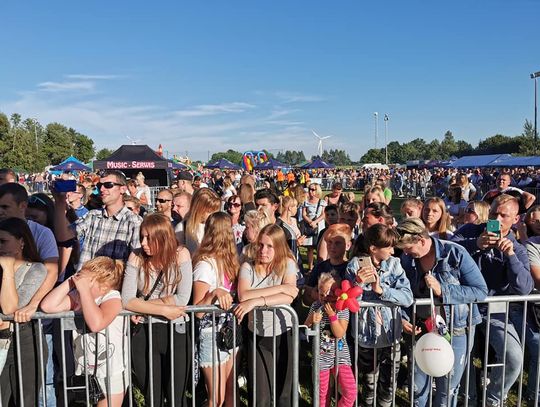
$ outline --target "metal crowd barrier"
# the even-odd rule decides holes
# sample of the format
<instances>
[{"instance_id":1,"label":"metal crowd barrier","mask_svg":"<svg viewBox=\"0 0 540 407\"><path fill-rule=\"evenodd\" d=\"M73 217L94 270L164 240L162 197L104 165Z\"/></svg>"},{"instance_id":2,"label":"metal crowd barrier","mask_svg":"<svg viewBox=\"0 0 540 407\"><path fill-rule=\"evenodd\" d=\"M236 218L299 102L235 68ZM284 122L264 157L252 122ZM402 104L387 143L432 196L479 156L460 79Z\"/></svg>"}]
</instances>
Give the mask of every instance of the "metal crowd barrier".
<instances>
[{"instance_id":1,"label":"metal crowd barrier","mask_svg":"<svg viewBox=\"0 0 540 407\"><path fill-rule=\"evenodd\" d=\"M475 364L481 363L481 373L478 378L474 375L472 346L475 338L467 337L466 362L459 393L461 406L486 406L486 385L489 381L488 369L503 367L502 377L505 377L505 363L491 363L490 334L492 314L487 314L482 324L476 327L485 333L484 342L475 344L485 347ZM61 397L58 405L68 406L70 393L77 388L68 386L67 354L71 351L65 340L64 332L72 329L74 318L82 318L71 312L55 314L36 313L34 319L37 323L39 359L44 361L43 320L59 320L61 335L55 339L61 342L61 362L60 367L62 379L58 384L57 392ZM527 339L531 335L540 335L539 330L529 322L523 325L519 331L522 365L520 374L512 389L513 404L504 404L519 407L524 406L524 371L532 372L529 368L529 362L533 361L537 373L533 400L529 400L529 405L539 406L540 358L540 340L538 349L532 349ZM416 338L410 337L411 346L403 345L408 335L404 334L392 342L391 351L393 361L401 344L401 368L407 366L408 389L402 389L397 400L398 373L392 363L391 383L390 390L392 398L391 406L414 405L414 350ZM290 314L292 319L291 337L292 343L289 349L292 353L291 406L298 406L299 402L300 348L299 323L297 314L291 307L283 305L256 309L272 311L274 323L279 310ZM191 322L184 325L191 335L191 378L188 401L188 405L199 406L203 400L198 395L196 385L196 349L197 345L195 321L195 313L211 313L213 322L225 311L213 306L189 306L186 311ZM528 303L540 301L540 295L506 296L490 297L477 304L484 307L502 303L496 312L504 315L504 338L503 355L506 351L510 323L509 314L511 307L523 305L519 310L523 322L528 320ZM257 366L256 347L251 351L253 376L247 378L253 390L249 397L241 394L237 379L242 372L242 366L236 356L248 356L242 346L238 350L234 345L232 375L235 384L233 398L234 405L241 405L241 398L250 406L260 406L256 375ZM311 329L306 329L305 333L311 342L312 366L312 406L319 407L319 385L320 369L318 356L320 352L320 334L318 324ZM360 404L363 382L359 377L358 352L358 318L355 324L349 324L352 337L349 342L357 391L355 406ZM11 346L16 346L17 377L20 406L24 406L23 397L25 391L23 387L24 367L21 363L20 340L18 335L20 324L14 324L16 334ZM272 340L272 365L270 381L272 405L277 405L276 382L285 372L277 371L276 335ZM149 399L143 405L151 406L161 401L155 399L154 381L151 376L154 362L152 352L154 336L148 335L148 360L150 379ZM127 371L132 372L131 328L129 320L135 313L121 312L127 327ZM401 309L390 304L361 302L361 307L391 307L396 324L401 324ZM110 347L105 345L107 378L106 383L108 405L110 405L111 386L109 373L111 369ZM134 398L132 376L129 373L127 389L123 405L139 405ZM418 299L413 305L411 323L416 326L416 307L430 305L429 299ZM474 389L477 381L483 385L474 403L471 399L470 389ZM37 369L41 383L45 383L46 374L44 364L40 363ZM169 343L173 343L175 324L168 322ZM171 394L180 389L175 388L174 369L171 369L170 390ZM453 332L453 317L456 306L450 306L449 332ZM216 394L214 390L208 397L208 405L217 406ZM470 303L466 332L473 332ZM40 398L47 404L47 392L43 384L39 390ZM155 318L148 317L148 328L151 333L157 323ZM217 330L214 322L212 328L212 343L217 344ZM174 353L180 349L170 346L170 364L174 365ZM430 386L428 405L433 404L433 386ZM375 384L373 406L377 405L378 388ZM525 357L535 351L538 355L536 361ZM85 384L86 405L89 405L88 383ZM235 321L233 327L233 343L237 344ZM374 372L376 367L378 350L374 349ZM339 397L337 384L333 394L336 401ZM217 383L217 369L213 370L213 381ZM85 366L89 357L94 357L85 351ZM108 327L105 334L108 344L110 332ZM212 366L216 366L215 354L212 355ZM339 368L333 382L338 383ZM174 397L167 405L175 406ZM256 334L252 333L253 343L257 340ZM450 394L450 381L445 393ZM454 405L448 397L447 406ZM4 320L9 320L10 316L1 316ZM254 314L254 326L258 325Z\"/></svg>"},{"instance_id":2,"label":"metal crowd barrier","mask_svg":"<svg viewBox=\"0 0 540 407\"><path fill-rule=\"evenodd\" d=\"M38 335L39 362L37 368L41 385L39 389L39 399L47 406L47 393L44 385L46 374L44 367L46 361L44 351L43 320L59 320L61 334L55 339L61 342L61 382L57 384L57 397L61 395L58 405L70 406L70 392L83 389L83 387L69 387L68 380L67 352L73 351L66 342L64 332L74 329L76 320L82 321L82 316L71 312L49 314L37 312L33 319L37 325ZM255 309L273 312L274 331L278 310L291 315L292 325L289 331L292 339L290 347L292 361L291 406L298 406L299 400L298 388L299 364L299 326L297 313L288 304L279 306L259 307ZM191 400L187 405L196 406L202 405L202 400L197 400L196 379L196 330L194 322L196 313L211 313L213 322L224 311L215 306L188 306L186 310L190 321L184 325L191 335L191 386L189 390ZM11 346L16 346L17 360L17 385L20 399L17 405L24 407L24 367L21 363L21 345L18 333L20 324L14 324L16 334ZM142 405L149 406L160 405L161 400L154 400L155 389L152 375L154 362L152 352L154 335L148 333L148 370L150 386L150 397ZM237 348L236 319L232 318L234 322L233 349L233 366L232 377L235 382L233 400L233 405L238 405L240 398L237 380L241 369L237 364L237 356L244 351ZM109 336L109 326L105 331L107 343L105 347L107 376L105 389L107 405L111 405L111 383L110 376L111 368ZM282 372L276 371L276 337L274 333L272 344L272 370L270 386L272 390L272 405L276 405L276 383ZM132 373L131 325L128 320L137 314L125 311L120 314L124 319L127 329L127 370ZM261 405L258 401L256 370L261 367L256 365L257 346L253 346L253 377L249 378L253 387L252 399L248 401L248 405ZM128 374L129 383L124 398L124 405L134 406L139 405L134 398L132 374ZM174 343L173 339L175 324L167 321L170 345ZM170 394L175 395L175 390L174 367L170 373ZM217 406L215 391L208 395L208 405ZM156 317L148 317L148 329L151 333L154 325L162 322L156 322ZM217 373L215 356L213 352L212 363L214 382L217 382ZM169 350L171 366L174 366L174 352L179 350L172 345ZM87 348L84 344L84 362L86 370L87 362L93 355L87 353ZM85 390L86 394L86 405L91 405L89 399L88 378L86 378ZM217 329L214 322L212 329L212 342L216 344ZM175 403L174 396L167 401L167 405L174 407ZM253 344L257 344L257 334L252 332ZM253 325L257 326L257 314L253 313ZM4 320L11 320L10 316L0 316ZM82 332L86 333L86 325ZM85 375L93 374L87 371Z\"/></svg>"},{"instance_id":3,"label":"metal crowd barrier","mask_svg":"<svg viewBox=\"0 0 540 407\"><path fill-rule=\"evenodd\" d=\"M532 349L524 338L530 335L540 336L540 329L528 321L528 303L540 302L540 295L529 295L525 296L503 296L489 297L484 301L476 303L479 305L502 304L505 323L504 329L505 333L503 351L505 361L508 336L510 306L521 306L522 321L527 321L518 332L521 348L522 365L519 377L511 389L512 398L504 401L504 406L538 406L540 386L540 340L536 349ZM492 315L500 311L488 313L476 328L484 332L484 341L480 344L484 348L481 360L476 360L476 363L481 362L481 377L474 377L473 354L474 337L467 336L466 360L458 394L453 395L458 399L454 400L450 397L450 372L444 377L448 378L446 391L448 407L455 406L459 399L459 405L465 407L486 406L486 389L489 382L488 368L503 367L502 384L505 377L504 364L490 363L490 356L494 351L489 342ZM405 391L401 387L400 399L397 399L398 381L398 373L392 364L391 394L392 398L391 406L415 405L414 382L415 363L414 350L416 338L402 332L401 339L394 340L391 351L394 360L397 350L401 346L400 368L407 368L408 385ZM313 329L307 331L308 336L315 336L312 344L313 366L312 374L313 382L313 407L320 407L319 392L319 360L320 344L319 325L314 325ZM352 332L352 339L348 339L352 360L352 364L358 392L354 406L360 405L363 383L359 379L358 350L358 318L355 323L350 326L348 332ZM536 383L534 383L534 398L525 403L523 387L524 383L524 372L529 370L531 360L536 371ZM386 306L391 308L396 323L401 324L401 307L390 304L367 302L360 302L361 307L379 307ZM412 307L412 325L416 326L416 310L418 306L430 306L430 299L416 299ZM428 406L436 405L433 400L434 384L435 379L430 377L429 395L427 403ZM469 313L467 320L467 333L474 332L471 317L471 304L469 304ZM337 406L339 369L334 379L334 399ZM451 320L448 327L449 332L453 332L453 320L455 305L450 306ZM382 405L377 402L378 390L376 381L372 406ZM378 350L374 348L374 362L373 371L378 372L377 360ZM475 393L477 379L481 385L481 394L471 394L470 389ZM536 360L525 357L536 350L538 356ZM502 386L498 397L503 401L503 391ZM412 346L404 346L409 338ZM336 350L336 360L339 355ZM443 304L435 302L437 306ZM450 341L452 345L453 336Z\"/></svg>"}]
</instances>

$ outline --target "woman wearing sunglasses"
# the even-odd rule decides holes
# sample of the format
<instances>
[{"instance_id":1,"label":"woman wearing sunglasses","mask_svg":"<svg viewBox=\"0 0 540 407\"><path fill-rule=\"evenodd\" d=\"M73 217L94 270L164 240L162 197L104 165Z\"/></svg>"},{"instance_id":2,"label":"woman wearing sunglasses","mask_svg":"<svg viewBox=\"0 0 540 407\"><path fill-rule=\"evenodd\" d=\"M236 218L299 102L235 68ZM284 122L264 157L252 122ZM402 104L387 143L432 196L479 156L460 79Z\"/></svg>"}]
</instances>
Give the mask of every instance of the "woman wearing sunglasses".
<instances>
[{"instance_id":1,"label":"woman wearing sunglasses","mask_svg":"<svg viewBox=\"0 0 540 407\"><path fill-rule=\"evenodd\" d=\"M490 207L488 203L484 201L471 201L464 210L463 217L463 225L471 223L477 225L481 224L486 223L488 218Z\"/></svg>"},{"instance_id":2,"label":"woman wearing sunglasses","mask_svg":"<svg viewBox=\"0 0 540 407\"><path fill-rule=\"evenodd\" d=\"M305 201L302 208L302 221L313 233L304 232L306 236L305 240L303 242L303 246L307 247L308 266L308 270L311 271L313 267L314 259L313 260L314 249L317 245L317 237L319 233L324 227L324 207L326 206L326 202L321 199L322 192L319 184L311 183L308 187L308 197Z\"/></svg>"},{"instance_id":3,"label":"woman wearing sunglasses","mask_svg":"<svg viewBox=\"0 0 540 407\"><path fill-rule=\"evenodd\" d=\"M237 195L231 195L227 200L226 205L226 209L227 213L231 216L232 224L232 228L235 239L235 243L240 253L241 251L242 239L244 231L246 227L244 224L242 203L240 197Z\"/></svg>"}]
</instances>

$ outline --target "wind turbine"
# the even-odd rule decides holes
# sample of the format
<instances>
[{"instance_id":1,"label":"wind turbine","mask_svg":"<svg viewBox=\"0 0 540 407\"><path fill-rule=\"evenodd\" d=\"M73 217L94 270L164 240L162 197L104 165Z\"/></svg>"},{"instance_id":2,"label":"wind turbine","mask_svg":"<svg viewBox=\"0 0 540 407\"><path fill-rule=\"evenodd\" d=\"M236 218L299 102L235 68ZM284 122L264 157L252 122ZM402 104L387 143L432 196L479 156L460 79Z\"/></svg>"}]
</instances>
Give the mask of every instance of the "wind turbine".
<instances>
[{"instance_id":1,"label":"wind turbine","mask_svg":"<svg viewBox=\"0 0 540 407\"><path fill-rule=\"evenodd\" d=\"M318 148L318 154L320 158L322 158L323 150L323 140L324 140L329 138L333 136L326 136L322 137L317 134L313 129L312 132L317 139L319 140L318 143L317 150Z\"/></svg>"}]
</instances>

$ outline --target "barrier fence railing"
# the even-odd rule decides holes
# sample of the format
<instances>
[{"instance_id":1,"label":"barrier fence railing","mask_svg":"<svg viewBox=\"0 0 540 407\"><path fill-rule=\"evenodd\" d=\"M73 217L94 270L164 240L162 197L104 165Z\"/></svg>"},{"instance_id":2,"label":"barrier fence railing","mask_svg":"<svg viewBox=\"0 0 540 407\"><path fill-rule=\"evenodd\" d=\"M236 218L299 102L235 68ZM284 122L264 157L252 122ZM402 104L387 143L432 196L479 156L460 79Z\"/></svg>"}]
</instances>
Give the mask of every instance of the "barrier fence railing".
<instances>
[{"instance_id":1,"label":"barrier fence railing","mask_svg":"<svg viewBox=\"0 0 540 407\"><path fill-rule=\"evenodd\" d=\"M200 396L197 386L199 352L206 352L200 347L205 339L198 335L195 321L197 313L208 313L212 323L207 329L210 334L211 354L200 355L211 362L211 383L219 384L218 365L223 355L218 347L219 328L227 312L213 306L190 306L185 309L190 321L170 322L147 316L141 337L135 338L130 320L135 314L126 311L122 313L124 334L121 353L111 345L118 345L117 332L108 327L99 337L98 364L94 363L95 337L83 335L78 341L84 351L73 361L73 343L66 333L76 328L83 333L88 332L80 317L71 312L55 314L37 313L31 325L37 351L34 355L35 368L29 362L29 347L27 339L28 324L13 323L13 361L5 366L16 371L16 406L37 405L37 401L28 394L34 388L29 377L35 372L39 383L45 383L46 349L43 326L45 320L54 320L58 328L55 340L60 342L60 355L59 373L62 379L57 382L58 405L72 405L74 391L84 389L83 403L90 405L89 381L92 371L86 370L89 365L106 373L100 378L109 406L118 387L118 360L127 373L119 375L126 383L126 405L159 405L164 397L170 405L202 405L204 394ZM472 317L472 304L468 304L467 327L454 327L453 316L464 311L456 305L451 305L448 326L451 344L463 357L454 362L464 364L459 393L461 406L487 406L490 395L504 399L507 365L518 362L519 375L512 387L512 398L506 405L525 406L538 405L540 370L540 335L530 313L530 305L540 301L540 295L491 297L477 304L487 310L476 332L484 335L482 341L475 342L475 328ZM232 383L232 405L262 406L267 405L285 405L298 406L300 377L300 327L297 313L289 306L257 308L252 314L252 332L232 318L232 349L228 352L232 362L231 373ZM441 379L428 378L427 395L415 393L415 376L419 374L414 354L417 338L403 334L395 336L389 351L373 348L373 364L371 372L380 373L381 365L390 362L390 380L381 391L377 374L372 379L373 405L415 405L415 399L421 396L428 405L435 405L434 381L438 392L444 391L447 397L441 405L456 406L459 387L451 385L451 372ZM368 395L365 366L359 366L359 318L351 318L349 342L357 393L355 406ZM311 405L319 407L320 375L319 357L321 350L320 327L315 325L304 333L310 341L312 360L311 383L303 383L304 387L311 388ZM363 308L391 307L395 332L401 332L402 309L389 304L361 302ZM77 363L82 363L86 373L83 386L71 385L69 378L73 376ZM263 338L257 335L257 327L268 321L268 316L259 315L259 311L271 313L271 335ZM217 387L212 385L207 396L209 406L219 406L224 400ZM407 366L408 388L398 394L398 366ZM428 299L419 299L413 304L410 320L413 326L417 325L417 308L431 304ZM132 377L142 365L146 370L145 383L134 383ZM47 405L48 394L44 385L35 384L43 405ZM276 331L285 321L284 315L290 315L290 321L285 338ZM502 341L490 343L495 331L502 335ZM336 384L332 393L337 401L339 388ZM489 385L500 378L500 389ZM339 382L339 367L334 376L334 383ZM246 377L247 390L238 376ZM265 351L271 359L260 359ZM245 339L239 348L239 334ZM527 371L527 393L523 388L525 381ZM257 383L262 377L267 377L267 382ZM167 349L156 352L165 343ZM242 358L248 359L247 365L241 363ZM334 353L339 358L339 346ZM3 406L7 401L2 393ZM141 390L134 394L134 386ZM465 350L459 348L465 341ZM146 346L140 347L141 338ZM378 401L381 395L388 398ZM10 316L0 316L6 321Z\"/></svg>"}]
</instances>

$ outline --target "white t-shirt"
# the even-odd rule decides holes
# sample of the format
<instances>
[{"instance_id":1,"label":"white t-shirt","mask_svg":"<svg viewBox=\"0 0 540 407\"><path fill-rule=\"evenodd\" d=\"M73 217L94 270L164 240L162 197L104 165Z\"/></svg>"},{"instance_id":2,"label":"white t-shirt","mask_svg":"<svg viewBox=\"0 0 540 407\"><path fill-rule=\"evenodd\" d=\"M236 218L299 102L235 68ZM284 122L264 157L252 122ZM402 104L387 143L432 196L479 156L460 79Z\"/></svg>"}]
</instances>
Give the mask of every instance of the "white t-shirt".
<instances>
[{"instance_id":1,"label":"white t-shirt","mask_svg":"<svg viewBox=\"0 0 540 407\"><path fill-rule=\"evenodd\" d=\"M197 240L195 240L187 235L184 228L185 228L184 222L179 222L175 228L175 232L177 239L181 245L184 245L189 251L192 258L194 254L198 248L204 236L205 227L204 223L199 224L197 228L196 234Z\"/></svg>"},{"instance_id":2,"label":"white t-shirt","mask_svg":"<svg viewBox=\"0 0 540 407\"><path fill-rule=\"evenodd\" d=\"M232 287L225 275L224 277L224 281L221 282L219 276L219 271L215 259L211 258L199 261L194 267L193 274L193 282L200 281L209 285L209 291L213 291L217 288L221 288L229 292L231 291ZM201 320L200 325L201 331L212 331L212 320L211 313L209 313ZM226 317L226 313L216 314L218 329L223 323ZM220 304L216 300L215 304Z\"/></svg>"},{"instance_id":3,"label":"white t-shirt","mask_svg":"<svg viewBox=\"0 0 540 407\"><path fill-rule=\"evenodd\" d=\"M526 242L526 246L529 259L531 267L532 266L540 266L540 236L533 236Z\"/></svg>"},{"instance_id":4,"label":"white t-shirt","mask_svg":"<svg viewBox=\"0 0 540 407\"><path fill-rule=\"evenodd\" d=\"M114 376L123 372L128 367L127 326L128 317L117 316L108 327L96 333L89 333L83 334L83 330L73 330L73 340L74 356L76 363L75 374L80 375L84 374L84 353L86 348L86 362L88 374L94 374L94 370L96 343L96 337L98 337L98 349L97 366L95 374L99 378L103 378L107 377L107 355L109 360L109 376ZM98 297L95 301L98 306L107 300L116 299L121 300L121 296L118 290L111 290L102 297ZM109 332L109 340L107 344L106 333L107 328Z\"/></svg>"},{"instance_id":5,"label":"white t-shirt","mask_svg":"<svg viewBox=\"0 0 540 407\"><path fill-rule=\"evenodd\" d=\"M44 226L31 220L27 220L27 223L32 234L38 250L38 252L42 260L44 261L51 258L58 258L59 256L58 249L55 238L53 232L49 228Z\"/></svg>"}]
</instances>

